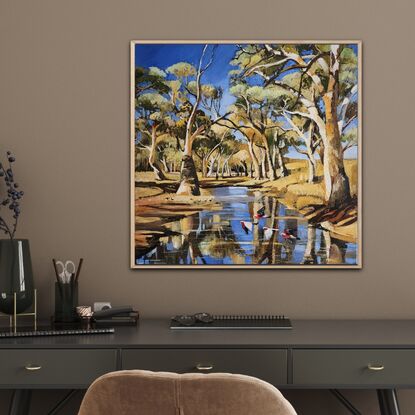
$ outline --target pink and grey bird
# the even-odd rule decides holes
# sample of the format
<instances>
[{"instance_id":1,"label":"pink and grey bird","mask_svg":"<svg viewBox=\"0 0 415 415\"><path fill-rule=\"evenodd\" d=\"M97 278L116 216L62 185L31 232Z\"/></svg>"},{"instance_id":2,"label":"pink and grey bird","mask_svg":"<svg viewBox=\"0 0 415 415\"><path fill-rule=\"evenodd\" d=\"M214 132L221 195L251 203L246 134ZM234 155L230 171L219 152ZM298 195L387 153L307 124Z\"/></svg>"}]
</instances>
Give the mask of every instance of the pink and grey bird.
<instances>
[{"instance_id":1,"label":"pink and grey bird","mask_svg":"<svg viewBox=\"0 0 415 415\"><path fill-rule=\"evenodd\" d=\"M245 232L247 234L251 231L252 233L253 225L251 222L244 221L240 221L242 228Z\"/></svg>"},{"instance_id":2,"label":"pink and grey bird","mask_svg":"<svg viewBox=\"0 0 415 415\"><path fill-rule=\"evenodd\" d=\"M293 234L293 232L288 229L284 229L284 230L281 234L282 237L286 240L300 240L300 238Z\"/></svg>"}]
</instances>

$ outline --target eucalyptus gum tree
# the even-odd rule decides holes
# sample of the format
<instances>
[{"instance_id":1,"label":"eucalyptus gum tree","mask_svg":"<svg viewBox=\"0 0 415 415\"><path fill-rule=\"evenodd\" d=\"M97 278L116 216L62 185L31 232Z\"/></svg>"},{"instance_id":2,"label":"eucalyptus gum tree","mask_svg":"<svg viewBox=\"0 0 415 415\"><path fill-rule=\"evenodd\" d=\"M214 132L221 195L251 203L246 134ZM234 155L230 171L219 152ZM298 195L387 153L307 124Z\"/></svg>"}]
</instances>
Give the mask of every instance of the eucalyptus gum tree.
<instances>
[{"instance_id":1,"label":"eucalyptus gum tree","mask_svg":"<svg viewBox=\"0 0 415 415\"><path fill-rule=\"evenodd\" d=\"M188 95L188 99L187 104L189 108L189 112L186 124L186 130L185 135L179 186L176 194L187 195L200 195L199 182L193 156L193 145L196 138L205 131L206 125L201 124L197 125L197 117L199 108L202 98L202 76L213 62L214 50L213 48L209 61L203 66L203 63L208 47L207 43L203 48L197 69L185 62L181 62L174 65L167 69L167 72L172 73L180 78ZM195 91L194 93L191 91L192 85ZM189 86L190 81L195 83ZM190 100L192 97L192 103Z\"/></svg>"},{"instance_id":2,"label":"eucalyptus gum tree","mask_svg":"<svg viewBox=\"0 0 415 415\"><path fill-rule=\"evenodd\" d=\"M237 99L235 105L241 108L248 125L260 138L264 150L268 168L267 173L268 178L272 180L276 180L276 167L273 159L271 156L271 151L269 137L274 137L266 133L277 126L270 118L271 112L273 108L274 101L280 98L281 94L281 90L274 87L264 88L260 86L250 86L243 82L240 82L231 87L230 91ZM251 150L253 153L252 142L251 138Z\"/></svg>"},{"instance_id":3,"label":"eucalyptus gum tree","mask_svg":"<svg viewBox=\"0 0 415 415\"><path fill-rule=\"evenodd\" d=\"M274 151L273 149L274 164L276 168L276 172L278 177L286 177L288 174L288 169L286 168L285 161L283 156L287 151L287 146L285 132L284 130L281 134L280 128L275 128L273 132L273 137Z\"/></svg>"},{"instance_id":4,"label":"eucalyptus gum tree","mask_svg":"<svg viewBox=\"0 0 415 415\"><path fill-rule=\"evenodd\" d=\"M341 135L344 125L348 123L353 115L350 109L358 106L351 100L357 89L355 80L357 71L357 59L352 49L337 44L325 45L318 45L267 44L248 47L239 46L237 59L241 68L239 76L246 78L258 76L263 79L264 85L277 85L296 97L293 103L285 109L288 114L301 116L314 122L321 138L324 149L323 164L324 168L325 198L327 204L331 207L338 207L348 202L351 198L349 180L345 172L343 158L343 150L341 142ZM292 83L293 78L296 82Z\"/></svg>"},{"instance_id":5,"label":"eucalyptus gum tree","mask_svg":"<svg viewBox=\"0 0 415 415\"><path fill-rule=\"evenodd\" d=\"M173 106L163 95L169 90L168 86L163 82L166 75L162 70L152 67L147 70L140 68L136 68L136 101L135 106L137 115L135 124L136 146L148 152L148 162L153 171L156 180L165 180L166 178L157 155L157 148L159 137L164 134L171 124L174 123L170 116Z\"/></svg>"},{"instance_id":6,"label":"eucalyptus gum tree","mask_svg":"<svg viewBox=\"0 0 415 415\"><path fill-rule=\"evenodd\" d=\"M259 160L256 154L254 149L255 143L258 139L257 134L250 124L248 116L243 106L234 104L230 107L232 114L220 123L219 124L235 131L239 131L243 135L247 142L248 146L248 151L251 161L253 169L251 169L251 175L253 178L258 180L264 178L260 165ZM231 92L235 96L238 92L233 88L231 88Z\"/></svg>"},{"instance_id":7,"label":"eucalyptus gum tree","mask_svg":"<svg viewBox=\"0 0 415 415\"><path fill-rule=\"evenodd\" d=\"M314 183L316 180L316 162L315 153L322 140L316 135L314 123L308 119L297 116L289 117L283 110L282 112L283 116L291 128L290 129L294 134L294 136L290 143L296 150L297 152L306 156L308 163L308 183ZM305 150L299 147L304 144ZM296 143L298 139L300 143Z\"/></svg>"},{"instance_id":8,"label":"eucalyptus gum tree","mask_svg":"<svg viewBox=\"0 0 415 415\"><path fill-rule=\"evenodd\" d=\"M329 74L326 90L323 95L323 100L325 108L325 132L323 139L325 145L324 158L324 171L326 191L326 199L331 206L337 206L350 199L350 187L349 180L345 172L343 160L343 154L341 142L341 136L337 111L339 103L339 80L341 45L331 45L330 49L328 70Z\"/></svg>"},{"instance_id":9,"label":"eucalyptus gum tree","mask_svg":"<svg viewBox=\"0 0 415 415\"><path fill-rule=\"evenodd\" d=\"M357 128L352 128L342 135L343 153L344 153L349 149L353 147L357 146L358 143Z\"/></svg>"}]
</instances>

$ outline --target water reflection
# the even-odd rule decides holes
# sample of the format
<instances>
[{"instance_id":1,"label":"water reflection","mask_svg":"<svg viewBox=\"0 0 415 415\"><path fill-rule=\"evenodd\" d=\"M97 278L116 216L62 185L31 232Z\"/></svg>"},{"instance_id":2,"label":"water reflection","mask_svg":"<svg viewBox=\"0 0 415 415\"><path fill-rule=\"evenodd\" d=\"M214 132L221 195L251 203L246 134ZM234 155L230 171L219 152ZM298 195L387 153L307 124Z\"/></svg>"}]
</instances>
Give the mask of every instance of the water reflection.
<instances>
[{"instance_id":1,"label":"water reflection","mask_svg":"<svg viewBox=\"0 0 415 415\"><path fill-rule=\"evenodd\" d=\"M284 265L302 264L307 265L332 264L356 264L356 244L348 243L333 238L330 233L311 223L296 211L289 209L273 197L265 196L260 191L253 191L243 187L223 187L210 190L222 207L220 210L200 212L167 224L169 235L159 238L146 254L137 256L137 264L192 265L200 264L215 265L271 264Z\"/></svg>"}]
</instances>

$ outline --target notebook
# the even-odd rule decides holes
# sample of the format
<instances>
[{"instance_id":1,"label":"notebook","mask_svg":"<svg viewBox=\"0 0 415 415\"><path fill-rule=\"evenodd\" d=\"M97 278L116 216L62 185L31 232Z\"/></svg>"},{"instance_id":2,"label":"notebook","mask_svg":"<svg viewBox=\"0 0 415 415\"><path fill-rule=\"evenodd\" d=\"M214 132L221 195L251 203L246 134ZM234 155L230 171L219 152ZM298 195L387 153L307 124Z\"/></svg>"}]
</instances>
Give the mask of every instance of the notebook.
<instances>
[{"instance_id":1,"label":"notebook","mask_svg":"<svg viewBox=\"0 0 415 415\"><path fill-rule=\"evenodd\" d=\"M26 330L20 330L15 333L12 331L4 331L0 332L0 339L7 338L33 337L58 336L86 335L107 334L111 334L115 332L114 328L96 328L84 329L78 328L76 329L64 329L60 330L52 329Z\"/></svg>"}]
</instances>

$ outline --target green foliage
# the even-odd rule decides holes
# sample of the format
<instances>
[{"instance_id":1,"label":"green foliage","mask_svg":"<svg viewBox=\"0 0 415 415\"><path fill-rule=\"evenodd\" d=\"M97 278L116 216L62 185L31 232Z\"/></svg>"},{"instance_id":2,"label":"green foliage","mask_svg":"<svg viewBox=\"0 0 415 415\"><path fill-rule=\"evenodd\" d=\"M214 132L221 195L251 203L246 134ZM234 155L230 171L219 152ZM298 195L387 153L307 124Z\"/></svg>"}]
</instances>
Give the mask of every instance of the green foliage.
<instances>
[{"instance_id":1,"label":"green foliage","mask_svg":"<svg viewBox=\"0 0 415 415\"><path fill-rule=\"evenodd\" d=\"M279 102L281 98L285 98L291 95L284 89L278 86L272 86L267 87L255 86L248 88L246 92L248 99L255 103L266 103L270 104Z\"/></svg>"},{"instance_id":2,"label":"green foliage","mask_svg":"<svg viewBox=\"0 0 415 415\"><path fill-rule=\"evenodd\" d=\"M221 106L223 92L221 88L210 84L201 84L201 98L190 130L194 132L197 127L204 126L204 131L193 142L193 152L198 155L197 165L206 167L206 158L214 146L222 161L231 155L235 160L229 163L237 165L249 158L248 145L256 144L255 148L260 149L262 158L266 147L274 158L278 147L283 154L293 145L300 152L308 142L301 133L296 131L281 115L294 112L309 113L310 103L315 103L316 110L325 121L323 96L327 89L330 44L253 44L238 46L231 63L234 67L229 73L229 92L234 98L233 103L227 109L227 119L222 119L215 124L213 120L223 113ZM157 158L178 167L185 138L189 133L187 129L197 93L196 79L197 69L189 62L177 62L166 69L154 67L146 68L136 68L136 129L139 133L141 150L151 142L151 127L157 124ZM357 82L358 70L358 58L350 45L342 45L340 58L339 91L339 102L346 102ZM346 130L342 137L343 148L357 144L357 130L347 123L356 116L357 108L354 95L344 112L340 110ZM311 122L308 116L290 115L292 122L302 131L312 131L309 127ZM318 132L315 128L312 140L318 146ZM226 131L237 131L236 137L229 134L221 141ZM290 54L300 55L298 59L290 59ZM305 63L300 69L298 62L301 58Z\"/></svg>"},{"instance_id":3,"label":"green foliage","mask_svg":"<svg viewBox=\"0 0 415 415\"><path fill-rule=\"evenodd\" d=\"M156 67L149 67L149 75L152 76L161 78L165 78L166 77L166 73L162 70Z\"/></svg>"},{"instance_id":4,"label":"green foliage","mask_svg":"<svg viewBox=\"0 0 415 415\"><path fill-rule=\"evenodd\" d=\"M145 93L138 97L136 101L136 105L141 107L146 110L150 111L161 112L165 112L173 110L173 104L163 96L157 93Z\"/></svg>"},{"instance_id":5,"label":"green foliage","mask_svg":"<svg viewBox=\"0 0 415 415\"><path fill-rule=\"evenodd\" d=\"M165 83L173 93L177 93L180 89L182 85L182 83L178 80L168 80L170 81L165 81Z\"/></svg>"},{"instance_id":6,"label":"green foliage","mask_svg":"<svg viewBox=\"0 0 415 415\"><path fill-rule=\"evenodd\" d=\"M340 55L340 60L342 65L350 65L357 66L358 62L358 59L353 49L349 47L344 47Z\"/></svg>"},{"instance_id":7,"label":"green foliage","mask_svg":"<svg viewBox=\"0 0 415 415\"><path fill-rule=\"evenodd\" d=\"M234 58L230 63L233 66L239 66L240 68L244 68L255 65L263 59L264 55L263 51L256 46L251 44L249 45L243 45L243 51L238 52Z\"/></svg>"},{"instance_id":8,"label":"green foliage","mask_svg":"<svg viewBox=\"0 0 415 415\"><path fill-rule=\"evenodd\" d=\"M136 98L145 91L155 90L161 93L166 93L169 91L169 87L165 83L164 79L165 75L164 71L163 71L155 67L148 68L136 67L135 72L135 80Z\"/></svg>"},{"instance_id":9,"label":"green foliage","mask_svg":"<svg viewBox=\"0 0 415 415\"><path fill-rule=\"evenodd\" d=\"M346 47L342 50L340 57L340 74L339 72L340 89L341 93L346 94L354 87L358 81L358 59L355 53L352 48Z\"/></svg>"},{"instance_id":10,"label":"green foliage","mask_svg":"<svg viewBox=\"0 0 415 415\"><path fill-rule=\"evenodd\" d=\"M231 94L238 98L243 96L246 95L246 90L247 92L248 87L246 84L242 83L238 84L237 84L231 87L229 90Z\"/></svg>"},{"instance_id":11,"label":"green foliage","mask_svg":"<svg viewBox=\"0 0 415 415\"><path fill-rule=\"evenodd\" d=\"M215 99L218 98L219 94L219 89L214 86L210 84L203 84L201 85L201 89L202 95L206 98L211 98ZM190 81L187 85L188 90L193 94L196 95L197 92L196 87L196 81Z\"/></svg>"},{"instance_id":12,"label":"green foliage","mask_svg":"<svg viewBox=\"0 0 415 415\"><path fill-rule=\"evenodd\" d=\"M242 70L241 72L241 69L233 69L235 70L230 70L228 73L230 77L235 77L241 74Z\"/></svg>"},{"instance_id":13,"label":"green foliage","mask_svg":"<svg viewBox=\"0 0 415 415\"><path fill-rule=\"evenodd\" d=\"M330 51L331 45L329 44L318 44L317 46L316 44L316 49L320 52L328 52Z\"/></svg>"},{"instance_id":14,"label":"green foliage","mask_svg":"<svg viewBox=\"0 0 415 415\"><path fill-rule=\"evenodd\" d=\"M214 99L218 97L218 89L212 85L208 84L206 84L201 86L202 93L204 97L208 98L212 98Z\"/></svg>"},{"instance_id":15,"label":"green foliage","mask_svg":"<svg viewBox=\"0 0 415 415\"><path fill-rule=\"evenodd\" d=\"M358 135L357 128L350 128L346 133L342 135L342 141L348 143L350 143L354 145L357 145L358 139Z\"/></svg>"},{"instance_id":16,"label":"green foliage","mask_svg":"<svg viewBox=\"0 0 415 415\"><path fill-rule=\"evenodd\" d=\"M183 78L190 77L196 75L196 68L192 65L190 63L184 62L179 62L177 63L172 65L166 69L166 72L174 75L179 78Z\"/></svg>"},{"instance_id":17,"label":"green foliage","mask_svg":"<svg viewBox=\"0 0 415 415\"><path fill-rule=\"evenodd\" d=\"M167 163L171 163L176 165L179 166L181 162L181 152L177 149L175 145L169 145L161 150L161 158L165 157L164 158L166 159Z\"/></svg>"}]
</instances>

